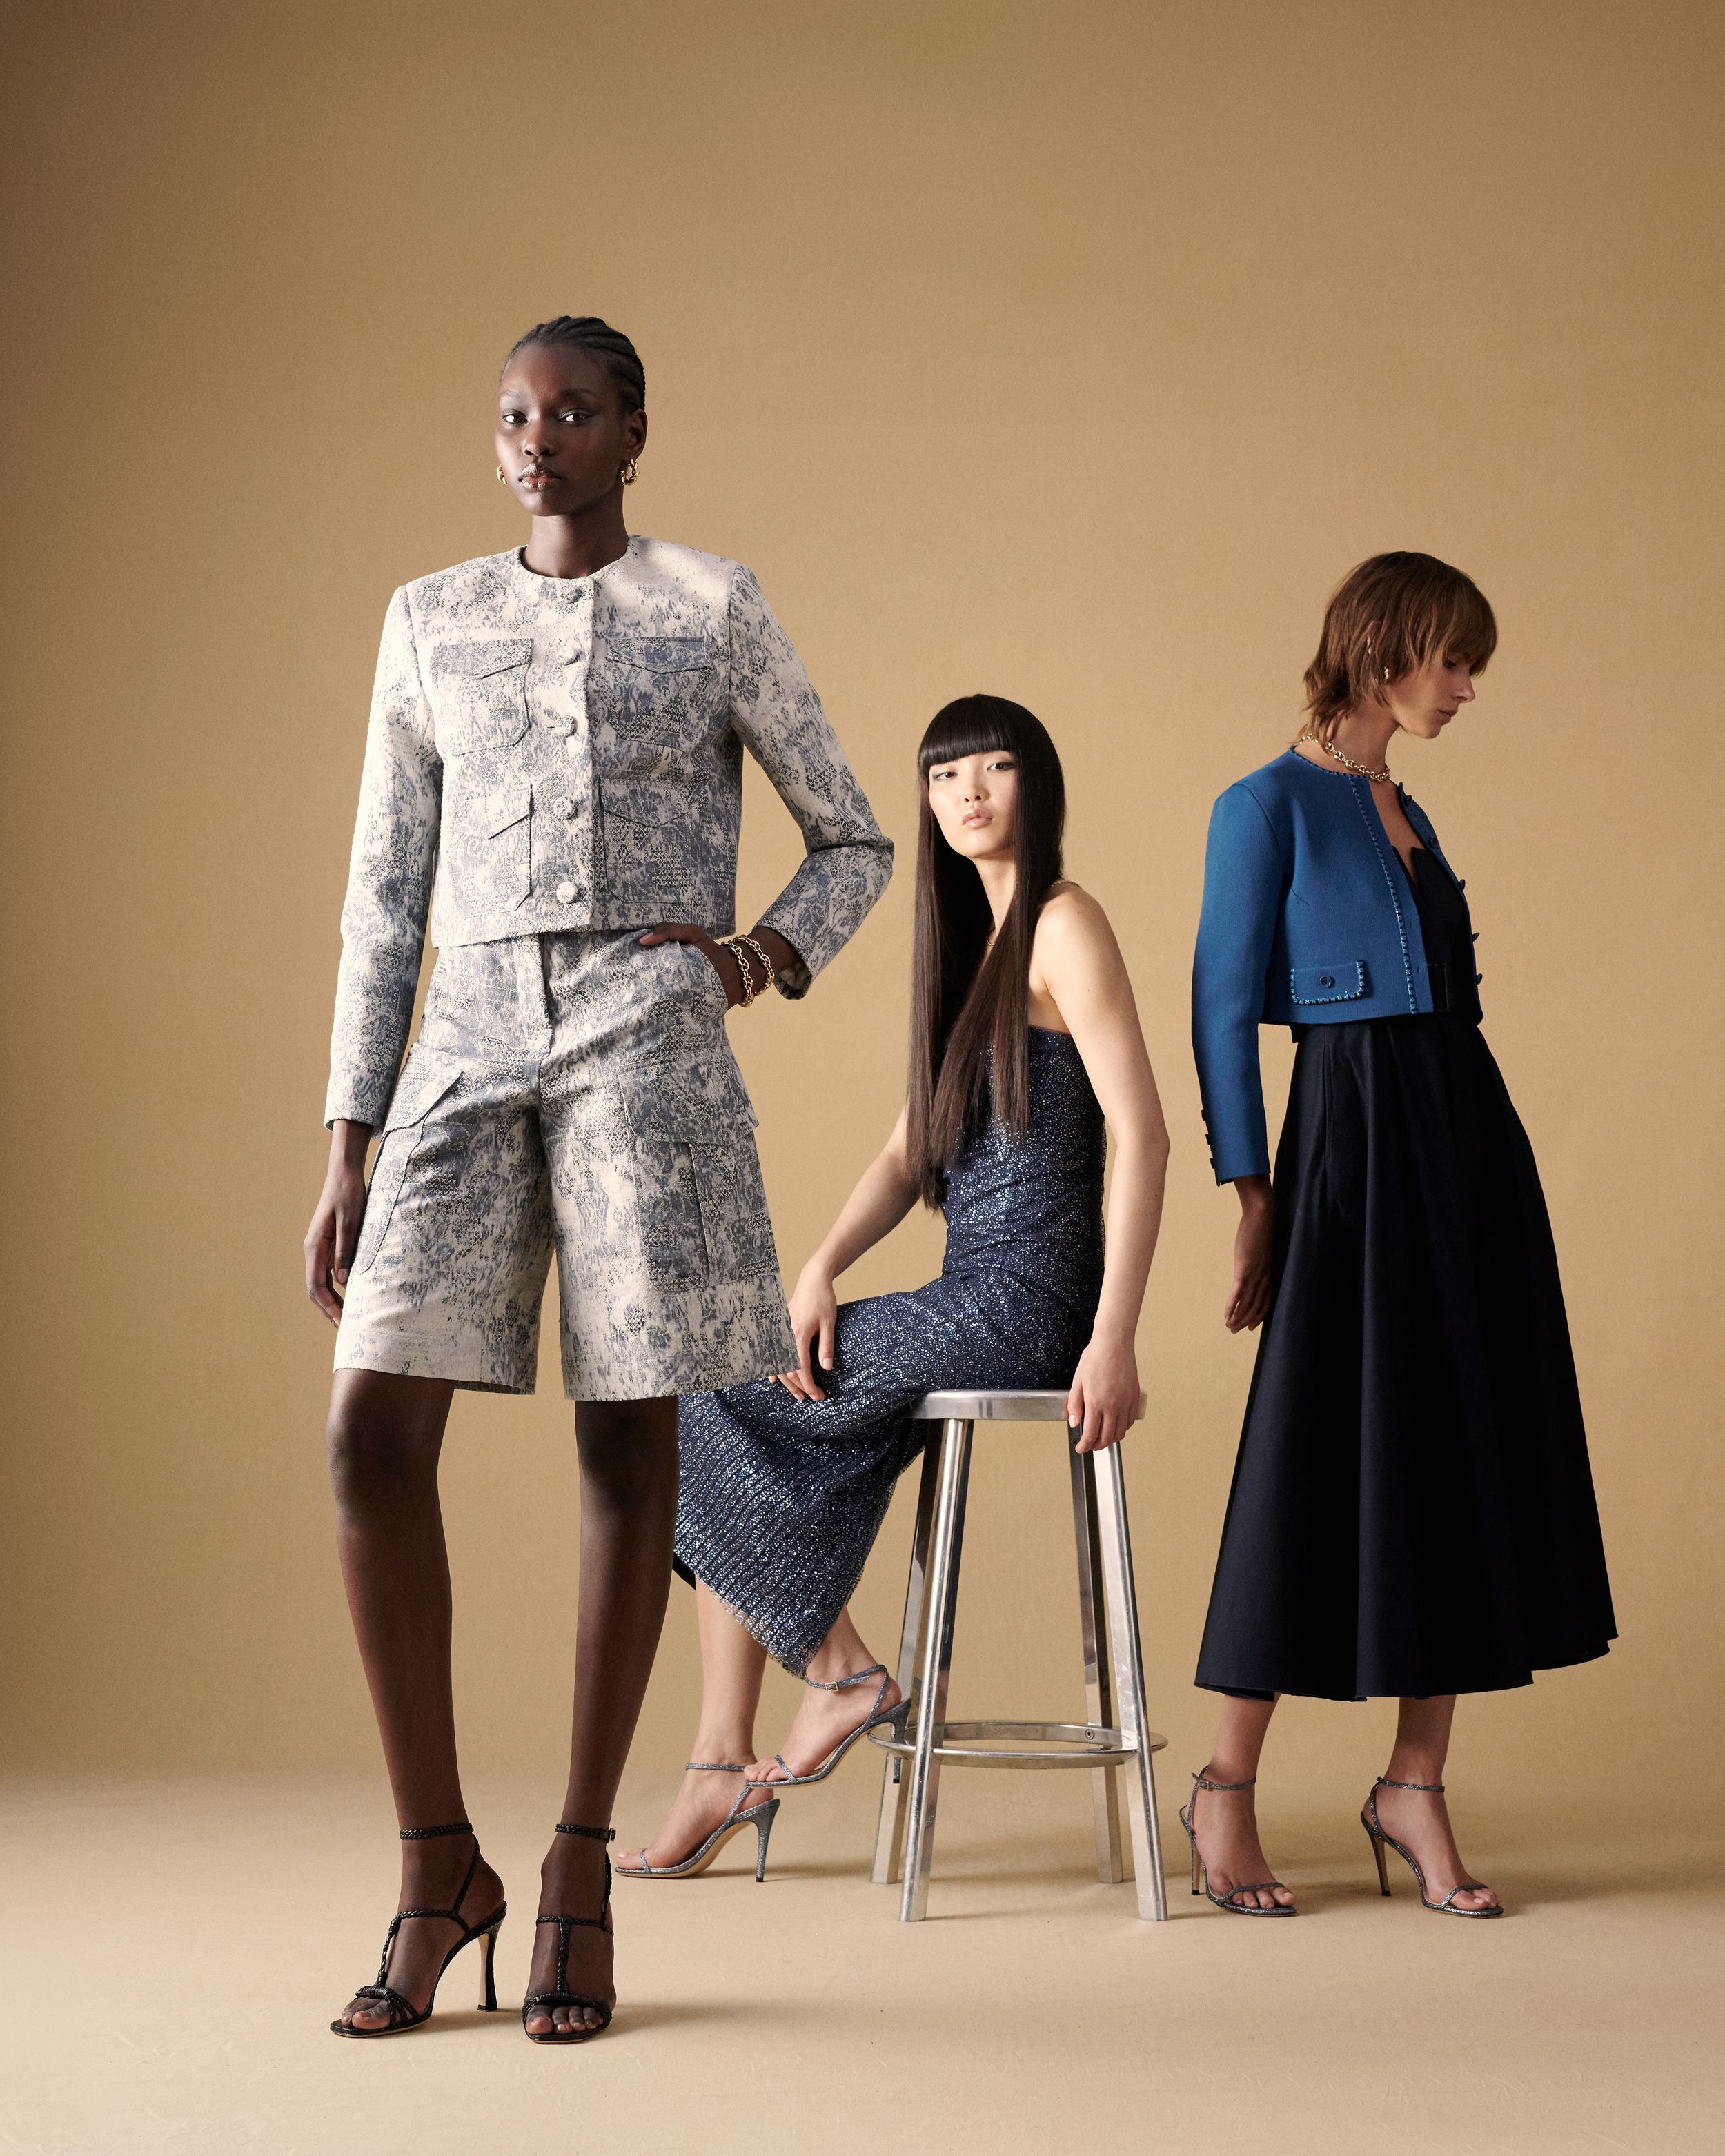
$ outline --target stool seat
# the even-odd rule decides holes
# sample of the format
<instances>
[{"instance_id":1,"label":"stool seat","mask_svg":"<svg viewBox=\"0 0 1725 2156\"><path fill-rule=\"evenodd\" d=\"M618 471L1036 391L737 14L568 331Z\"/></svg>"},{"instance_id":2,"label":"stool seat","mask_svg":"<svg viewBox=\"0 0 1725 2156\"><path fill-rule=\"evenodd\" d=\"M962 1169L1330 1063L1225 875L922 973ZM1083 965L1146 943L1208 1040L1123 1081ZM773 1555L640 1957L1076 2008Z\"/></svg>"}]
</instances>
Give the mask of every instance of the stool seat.
<instances>
[{"instance_id":1,"label":"stool seat","mask_svg":"<svg viewBox=\"0 0 1725 2156\"><path fill-rule=\"evenodd\" d=\"M911 1412L911 1420L949 1420L1064 1421L1067 1395L1065 1391L957 1390L928 1393ZM1144 1414L1147 1396L1140 1392L1137 1413Z\"/></svg>"},{"instance_id":2,"label":"stool seat","mask_svg":"<svg viewBox=\"0 0 1725 2156\"><path fill-rule=\"evenodd\" d=\"M1065 1422L1067 1391L951 1389L926 1394L911 1411L911 1419L942 1423L942 1437L926 1446L896 1681L909 1707L902 1736L885 1727L869 1736L886 1757L872 1876L876 1884L901 1881L901 1921L918 1922L926 1913L941 1768L1078 1769L1091 1774L1098 1879L1117 1884L1126 1877L1117 1779L1124 1768L1139 1916L1160 1920L1167 1916L1152 1757L1167 1741L1146 1726L1141 1651L1120 1446L1080 1453L1075 1432L1066 1430L1078 1568L1079 1611L1088 1717L1085 1723L1004 1720L949 1722L945 1717L971 1451L977 1422Z\"/></svg>"}]
</instances>

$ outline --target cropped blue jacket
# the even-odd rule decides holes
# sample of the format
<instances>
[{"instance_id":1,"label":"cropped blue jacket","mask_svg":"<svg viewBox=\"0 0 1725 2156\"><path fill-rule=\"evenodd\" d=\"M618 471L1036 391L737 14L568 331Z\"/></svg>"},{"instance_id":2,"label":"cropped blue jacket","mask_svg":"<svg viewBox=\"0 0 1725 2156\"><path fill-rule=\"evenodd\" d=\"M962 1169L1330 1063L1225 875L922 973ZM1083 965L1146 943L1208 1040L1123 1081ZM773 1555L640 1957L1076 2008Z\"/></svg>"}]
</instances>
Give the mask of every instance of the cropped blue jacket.
<instances>
[{"instance_id":1,"label":"cropped blue jacket","mask_svg":"<svg viewBox=\"0 0 1725 2156\"><path fill-rule=\"evenodd\" d=\"M1316 767L1291 749L1224 792L1211 816L1193 985L1193 1037L1212 1162L1218 1183L1271 1171L1257 1040L1260 1024L1315 1024L1460 1009L1478 1016L1477 980L1452 983L1441 967L1435 997L1411 885L1384 830L1366 779ZM1454 876L1425 812L1403 791L1399 798L1410 825L1444 870Z\"/></svg>"}]
</instances>

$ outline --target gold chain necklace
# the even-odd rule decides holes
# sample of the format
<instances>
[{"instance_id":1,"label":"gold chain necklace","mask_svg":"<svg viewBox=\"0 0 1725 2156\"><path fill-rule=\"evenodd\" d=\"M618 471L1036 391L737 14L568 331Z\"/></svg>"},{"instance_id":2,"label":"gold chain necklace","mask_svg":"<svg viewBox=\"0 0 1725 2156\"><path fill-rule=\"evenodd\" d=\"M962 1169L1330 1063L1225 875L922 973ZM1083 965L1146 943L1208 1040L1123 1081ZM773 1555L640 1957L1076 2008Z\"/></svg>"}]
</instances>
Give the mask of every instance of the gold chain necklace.
<instances>
[{"instance_id":1,"label":"gold chain necklace","mask_svg":"<svg viewBox=\"0 0 1725 2156\"><path fill-rule=\"evenodd\" d=\"M1353 760L1329 740L1322 738L1308 729L1298 737L1300 741L1311 741L1349 772L1363 777L1373 783L1391 783L1391 773L1387 765L1373 769Z\"/></svg>"}]
</instances>

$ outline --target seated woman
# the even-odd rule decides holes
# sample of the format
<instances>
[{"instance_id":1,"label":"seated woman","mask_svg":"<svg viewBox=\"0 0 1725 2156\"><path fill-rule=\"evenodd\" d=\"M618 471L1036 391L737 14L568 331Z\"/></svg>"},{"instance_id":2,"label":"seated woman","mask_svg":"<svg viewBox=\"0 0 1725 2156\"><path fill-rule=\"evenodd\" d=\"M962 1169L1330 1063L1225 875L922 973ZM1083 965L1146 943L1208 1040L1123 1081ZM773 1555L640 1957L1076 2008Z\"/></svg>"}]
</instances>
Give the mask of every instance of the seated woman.
<instances>
[{"instance_id":1,"label":"seated woman","mask_svg":"<svg viewBox=\"0 0 1725 2156\"><path fill-rule=\"evenodd\" d=\"M1159 1225L1168 1139L1125 966L1102 909L1060 872L1065 793L1057 752L1040 721L1014 702L978 694L943 708L922 738L909 1099L892 1132L798 1281L790 1307L801 1365L778 1377L682 1399L677 1568L696 1582L704 1678L703 1707L686 1781L655 1840L618 1866L639 1877L687 1876L706 1867L732 1834L755 1828L760 1875L781 1788L823 1779L865 1730L896 1717L900 1691L856 1631L847 1607L901 1471L921 1453L929 1426L909 1419L925 1392L952 1387L1067 1389L1069 1421L1086 1451L1119 1442L1138 1410L1135 1332ZM921 1289L838 1306L834 1281L920 1200L944 1212L948 1235L942 1276ZM811 1687L781 1750L762 1763L752 1740L768 1651ZM1117 1144L1103 1253L1105 1116Z\"/></svg>"}]
</instances>

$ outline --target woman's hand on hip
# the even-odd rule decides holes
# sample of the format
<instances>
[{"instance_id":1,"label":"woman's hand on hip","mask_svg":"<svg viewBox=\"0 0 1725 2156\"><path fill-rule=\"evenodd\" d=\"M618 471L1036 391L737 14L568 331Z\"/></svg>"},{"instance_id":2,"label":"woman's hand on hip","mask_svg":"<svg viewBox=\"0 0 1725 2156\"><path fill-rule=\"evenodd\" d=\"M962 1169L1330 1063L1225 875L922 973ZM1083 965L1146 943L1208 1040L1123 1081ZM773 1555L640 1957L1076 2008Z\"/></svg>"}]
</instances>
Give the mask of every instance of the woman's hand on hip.
<instances>
[{"instance_id":1,"label":"woman's hand on hip","mask_svg":"<svg viewBox=\"0 0 1725 2156\"><path fill-rule=\"evenodd\" d=\"M796 1398L810 1402L822 1402L826 1397L816 1373L817 1360L821 1373L829 1376L834 1359L837 1306L833 1279L827 1272L810 1264L799 1276L789 1303L792 1327L799 1353L799 1368L779 1374L775 1379Z\"/></svg>"},{"instance_id":2,"label":"woman's hand on hip","mask_svg":"<svg viewBox=\"0 0 1725 2156\"><path fill-rule=\"evenodd\" d=\"M1273 1200L1269 1177L1240 1178L1236 1183L1243 1210L1235 1243L1233 1281L1224 1314L1224 1325L1232 1333L1256 1328L1268 1314L1271 1296L1274 1223Z\"/></svg>"},{"instance_id":3,"label":"woman's hand on hip","mask_svg":"<svg viewBox=\"0 0 1725 2156\"><path fill-rule=\"evenodd\" d=\"M1069 1429L1079 1432L1075 1448L1081 1452L1093 1452L1120 1442L1139 1414L1140 1389L1134 1343L1130 1332L1097 1328L1081 1357L1067 1396L1065 1413Z\"/></svg>"},{"instance_id":4,"label":"woman's hand on hip","mask_svg":"<svg viewBox=\"0 0 1725 2156\"><path fill-rule=\"evenodd\" d=\"M683 943L697 947L715 969L725 990L728 1007L734 1008L742 1003L743 993L742 964L734 947L721 946L706 932L697 925L685 922L664 922L639 937L640 945L649 947L668 943Z\"/></svg>"},{"instance_id":5,"label":"woman's hand on hip","mask_svg":"<svg viewBox=\"0 0 1725 2156\"><path fill-rule=\"evenodd\" d=\"M341 1322L343 1295L356 1252L367 1201L365 1159L371 1133L370 1125L338 1120L332 1127L330 1158L325 1182L303 1245L307 1296L336 1326Z\"/></svg>"}]
</instances>

